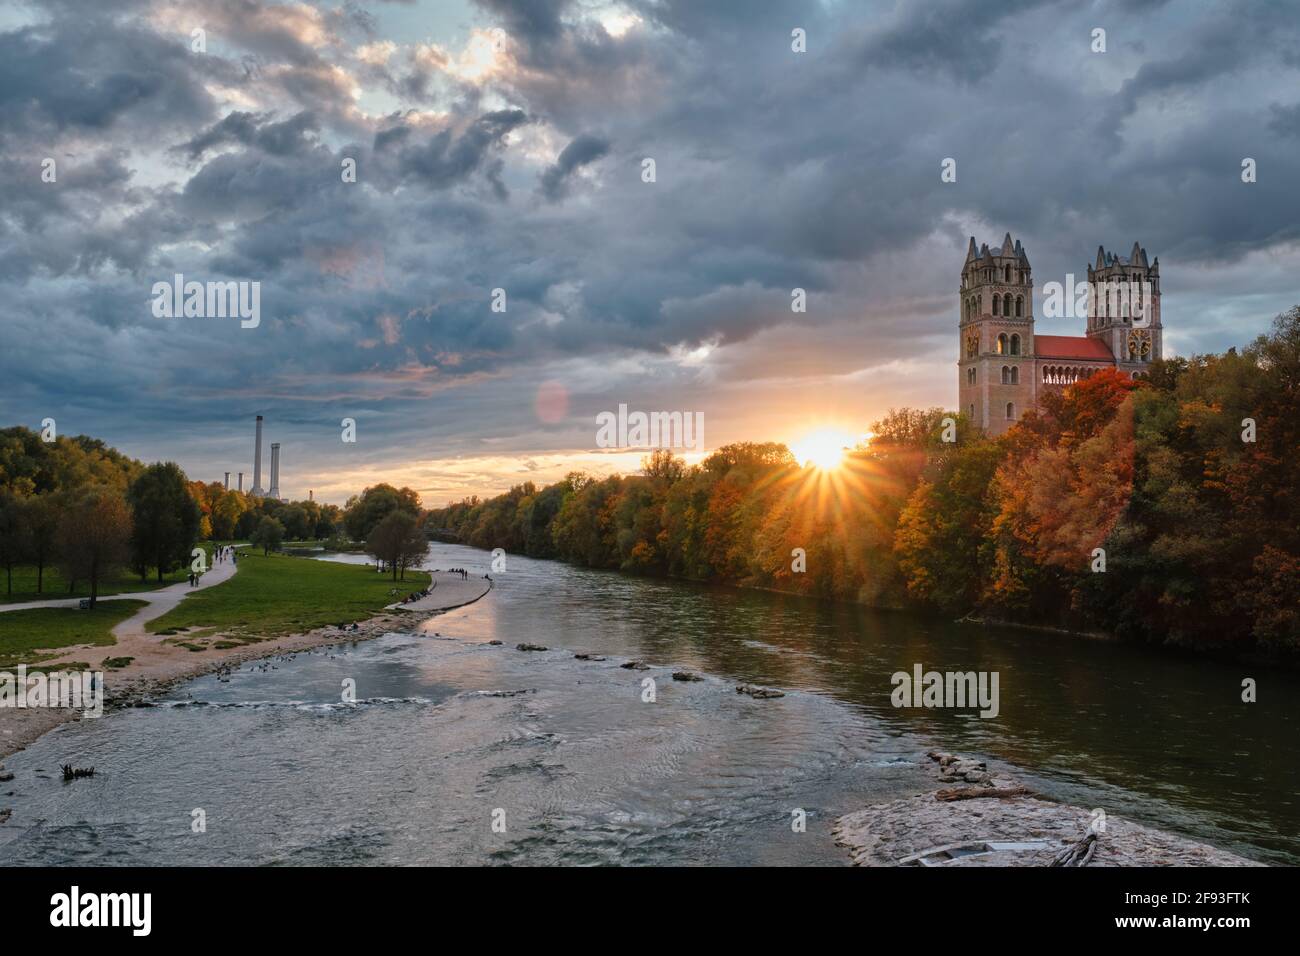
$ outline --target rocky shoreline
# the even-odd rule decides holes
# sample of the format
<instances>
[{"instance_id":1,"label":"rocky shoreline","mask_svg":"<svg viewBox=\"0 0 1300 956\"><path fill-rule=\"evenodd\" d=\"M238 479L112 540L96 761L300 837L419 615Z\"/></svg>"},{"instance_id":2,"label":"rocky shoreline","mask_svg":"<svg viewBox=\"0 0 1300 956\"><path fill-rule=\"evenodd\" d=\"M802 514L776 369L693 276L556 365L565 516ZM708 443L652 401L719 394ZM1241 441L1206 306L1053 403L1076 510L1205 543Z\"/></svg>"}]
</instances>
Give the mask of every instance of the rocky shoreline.
<instances>
[{"instance_id":1,"label":"rocky shoreline","mask_svg":"<svg viewBox=\"0 0 1300 956\"><path fill-rule=\"evenodd\" d=\"M1098 809L1091 810L1045 800L1015 778L991 772L984 761L932 750L926 755L941 786L918 795L876 805L839 817L832 831L837 844L848 849L855 866L1253 866L1264 864L1189 839L1129 821Z\"/></svg>"}]
</instances>

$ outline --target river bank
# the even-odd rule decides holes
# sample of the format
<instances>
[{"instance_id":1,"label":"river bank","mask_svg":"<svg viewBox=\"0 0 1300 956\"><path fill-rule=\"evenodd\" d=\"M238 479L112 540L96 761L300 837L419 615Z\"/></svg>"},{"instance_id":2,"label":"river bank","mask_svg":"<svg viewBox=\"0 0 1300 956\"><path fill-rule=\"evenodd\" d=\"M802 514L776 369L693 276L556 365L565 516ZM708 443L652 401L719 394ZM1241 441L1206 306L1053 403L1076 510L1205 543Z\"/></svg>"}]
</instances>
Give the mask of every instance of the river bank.
<instances>
[{"instance_id":1,"label":"river bank","mask_svg":"<svg viewBox=\"0 0 1300 956\"><path fill-rule=\"evenodd\" d=\"M908 797L875 804L838 818L832 830L837 844L849 850L854 866L1046 866L1172 866L1179 867L1264 865L1243 856L1105 812L1042 799L1020 779L1001 768L990 769L986 761L933 750L925 754L945 786Z\"/></svg>"},{"instance_id":2,"label":"river bank","mask_svg":"<svg viewBox=\"0 0 1300 956\"><path fill-rule=\"evenodd\" d=\"M370 639L394 629L407 629L440 613L479 601L491 588L491 582L480 578L463 579L457 574L434 571L432 592L420 602L417 610L397 606L343 627L331 625L300 633L268 636L250 642L245 634L238 642L223 640L229 636L220 631L205 634L205 643L200 651L193 651L184 639L187 629L178 629L170 641L135 626L122 634L115 645L63 647L58 656L41 661L42 669L57 670L63 664L105 671L105 709L142 705L179 682L238 666L247 662L338 643ZM47 708L0 708L0 759L20 750L59 725L82 718L78 710ZM105 669L105 661L130 657L126 666Z\"/></svg>"}]
</instances>

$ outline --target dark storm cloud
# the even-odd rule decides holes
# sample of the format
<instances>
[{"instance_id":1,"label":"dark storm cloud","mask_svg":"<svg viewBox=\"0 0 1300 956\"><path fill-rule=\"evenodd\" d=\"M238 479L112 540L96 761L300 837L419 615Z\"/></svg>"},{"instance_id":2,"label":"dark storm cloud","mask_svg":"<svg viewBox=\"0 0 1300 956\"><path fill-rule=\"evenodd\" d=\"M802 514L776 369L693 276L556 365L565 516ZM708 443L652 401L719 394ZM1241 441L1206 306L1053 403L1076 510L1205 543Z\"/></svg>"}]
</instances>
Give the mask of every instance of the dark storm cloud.
<instances>
[{"instance_id":1,"label":"dark storm cloud","mask_svg":"<svg viewBox=\"0 0 1300 956\"><path fill-rule=\"evenodd\" d=\"M556 162L542 173L540 179L540 188L543 195L551 201L559 201L567 192L568 180L575 171L594 162L608 154L611 144L603 138L589 134L582 134L571 141L560 154Z\"/></svg>"},{"instance_id":2,"label":"dark storm cloud","mask_svg":"<svg viewBox=\"0 0 1300 956\"><path fill-rule=\"evenodd\" d=\"M560 37L565 30L560 17L571 4L570 0L475 0L476 4L482 8L492 17L499 20L512 35L530 45L548 43Z\"/></svg>"},{"instance_id":3,"label":"dark storm cloud","mask_svg":"<svg viewBox=\"0 0 1300 956\"><path fill-rule=\"evenodd\" d=\"M611 389L638 388L672 408L674 394L707 402L712 384L743 383L780 364L771 343L799 342L789 376L815 379L818 361L844 375L924 360L949 368L957 276L969 231L992 243L1009 230L1025 242L1040 283L1081 272L1101 242L1125 255L1135 238L1162 260L1167 338L1184 351L1243 342L1295 296L1284 269L1244 264L1293 257L1300 230L1296 24L1270 5L1099 4L949 0L931 4L634 0L623 5L641 18L617 37L589 15L591 3L477 0L475 28L501 27L510 42L482 80L455 74L456 49L422 46L427 37L384 35L382 10L225 0L205 7L210 52L190 54L187 30L159 24L146 4L48 4L0 38L0 286L7 307L0 373L10 383L5 415L28 422L51 406L137 436L166 420L201 428L269 406L304 430L362 413L384 422L379 444L436 439L439 454L469 453L530 431L533 391L550 368L575 393L575 407L610 407ZM173 276L260 281L264 324L255 331L207 320L155 320L149 312L150 286ZM361 61L348 38L396 42L391 61ZM1107 27L1111 53L1090 53L1090 29ZM1260 161L1259 183L1239 181L1244 156ZM39 181L44 156L59 161L58 184ZM809 291L808 313L790 312L793 287ZM808 31L808 53L790 51L792 28ZM958 160L957 183L939 181L943 158ZM950 400L948 378L934 383L934 403ZM509 294L506 312L489 308L495 288ZM343 159L356 160L357 182L341 180ZM656 160L656 182L640 178L645 157Z\"/></svg>"},{"instance_id":4,"label":"dark storm cloud","mask_svg":"<svg viewBox=\"0 0 1300 956\"><path fill-rule=\"evenodd\" d=\"M1048 5L1053 0L1003 0L994 4L983 0L932 0L932 2L899 5L893 18L877 30L871 31L856 53L863 68L888 70L905 69L930 78L949 77L967 83L975 83L988 77L1004 62L1007 45L1007 27L1014 29L1028 11Z\"/></svg>"},{"instance_id":5,"label":"dark storm cloud","mask_svg":"<svg viewBox=\"0 0 1300 956\"><path fill-rule=\"evenodd\" d=\"M70 133L92 136L145 135L184 118L209 116L214 106L202 85L203 72L178 37L160 35L144 27L101 19L103 14L92 5L45 24L0 33L0 145L7 151L20 148L28 137L38 140Z\"/></svg>"},{"instance_id":6,"label":"dark storm cloud","mask_svg":"<svg viewBox=\"0 0 1300 956\"><path fill-rule=\"evenodd\" d=\"M254 147L273 155L288 155L300 152L308 145L307 134L319 130L320 125L315 115L308 111L304 111L283 122L271 122L250 112L231 112L220 121L176 149L196 159L215 146L234 143Z\"/></svg>"}]
</instances>

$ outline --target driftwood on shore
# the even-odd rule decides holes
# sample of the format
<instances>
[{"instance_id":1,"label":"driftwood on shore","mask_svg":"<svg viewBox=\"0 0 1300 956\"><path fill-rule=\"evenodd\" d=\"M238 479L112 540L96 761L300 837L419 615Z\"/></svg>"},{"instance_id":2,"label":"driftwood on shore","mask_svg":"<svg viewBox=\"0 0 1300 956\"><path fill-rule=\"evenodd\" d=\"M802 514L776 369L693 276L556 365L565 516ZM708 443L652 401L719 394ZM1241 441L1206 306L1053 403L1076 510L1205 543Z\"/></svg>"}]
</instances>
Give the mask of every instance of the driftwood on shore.
<instances>
[{"instance_id":1,"label":"driftwood on shore","mask_svg":"<svg viewBox=\"0 0 1300 956\"><path fill-rule=\"evenodd\" d=\"M1051 867L1080 867L1087 866L1094 856L1097 848L1098 840L1098 835L1096 831L1089 831L1082 839L1063 848L1054 856L1050 864Z\"/></svg>"},{"instance_id":2,"label":"driftwood on shore","mask_svg":"<svg viewBox=\"0 0 1300 956\"><path fill-rule=\"evenodd\" d=\"M1029 795L1033 793L1029 788L1021 786L1012 786L1008 787L976 787L939 789L935 794L935 799L946 802L982 798L1004 798Z\"/></svg>"}]
</instances>

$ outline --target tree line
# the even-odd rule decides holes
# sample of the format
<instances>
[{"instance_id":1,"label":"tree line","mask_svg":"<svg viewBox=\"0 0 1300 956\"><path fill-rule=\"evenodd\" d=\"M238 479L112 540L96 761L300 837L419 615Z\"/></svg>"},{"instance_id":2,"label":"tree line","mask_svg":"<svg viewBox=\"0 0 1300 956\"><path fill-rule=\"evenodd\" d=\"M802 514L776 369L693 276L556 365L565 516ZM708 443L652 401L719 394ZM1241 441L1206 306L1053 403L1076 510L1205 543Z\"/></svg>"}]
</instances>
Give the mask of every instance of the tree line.
<instances>
[{"instance_id":1,"label":"tree line","mask_svg":"<svg viewBox=\"0 0 1300 956\"><path fill-rule=\"evenodd\" d=\"M419 529L420 500L413 490L380 484L351 499L344 508L309 500L284 502L229 489L219 482L190 481L178 465L167 461L146 466L93 438L61 436L49 443L27 427L0 429L0 568L4 568L6 596L12 596L14 569L27 566L35 570L35 594L45 594L48 569L57 569L70 594L86 584L94 604L101 584L125 570L159 580L191 563L193 550L200 541L248 540L268 552L279 549L286 540L369 541L371 552L401 574L423 555L427 543Z\"/></svg>"},{"instance_id":2,"label":"tree line","mask_svg":"<svg viewBox=\"0 0 1300 956\"><path fill-rule=\"evenodd\" d=\"M1114 633L1119 636L1197 649L1261 650L1294 656L1300 648L1300 306L1277 318L1271 331L1239 351L1154 362L1141 381L1108 369L1063 390L1052 390L1005 435L989 439L956 411L901 409L872 425L872 440L852 450L837 470L801 468L781 443L739 443L720 448L695 467L664 450L647 456L640 474L599 478L576 472L542 489L529 481L487 501L473 497L424 514L428 533L478 546L630 572L772 588L875 605Z\"/></svg>"}]
</instances>

